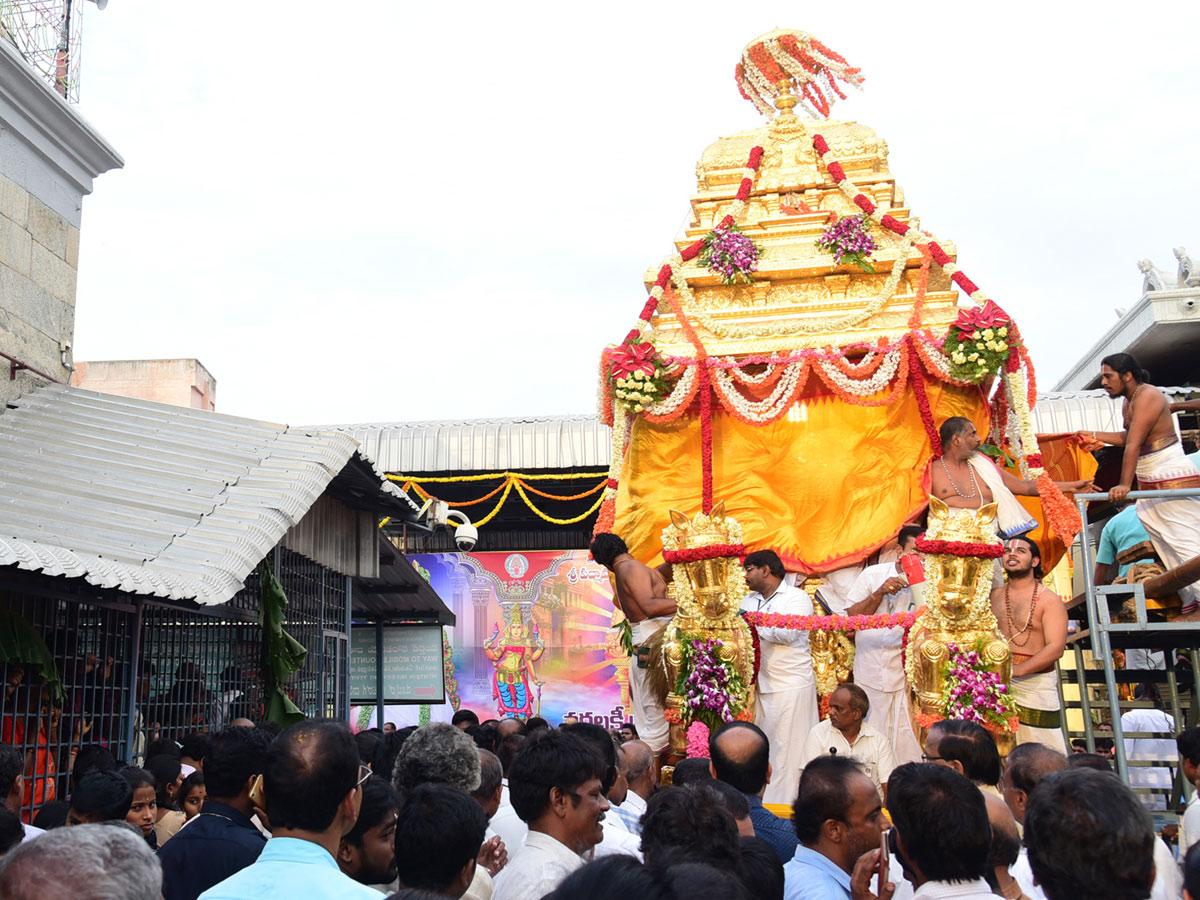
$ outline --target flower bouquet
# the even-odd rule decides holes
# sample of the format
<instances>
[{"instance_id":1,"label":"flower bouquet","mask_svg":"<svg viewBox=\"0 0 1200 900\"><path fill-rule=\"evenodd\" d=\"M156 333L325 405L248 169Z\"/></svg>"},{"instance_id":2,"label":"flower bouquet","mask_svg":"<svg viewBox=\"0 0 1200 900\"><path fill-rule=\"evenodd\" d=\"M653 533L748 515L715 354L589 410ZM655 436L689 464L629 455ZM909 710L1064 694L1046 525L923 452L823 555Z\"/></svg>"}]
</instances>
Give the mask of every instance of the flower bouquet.
<instances>
[{"instance_id":1,"label":"flower bouquet","mask_svg":"<svg viewBox=\"0 0 1200 900\"><path fill-rule=\"evenodd\" d=\"M852 263L867 273L874 274L876 270L869 261L871 255L878 247L870 232L867 214L860 214L853 216L840 218L826 228L816 246L834 255L834 264L839 265L844 261Z\"/></svg>"},{"instance_id":2,"label":"flower bouquet","mask_svg":"<svg viewBox=\"0 0 1200 900\"><path fill-rule=\"evenodd\" d=\"M699 261L715 273L720 275L724 284L731 285L739 281L749 283L753 281L753 272L757 272L761 248L738 228L735 223L713 229L704 239L703 246L698 255Z\"/></svg>"},{"instance_id":3,"label":"flower bouquet","mask_svg":"<svg viewBox=\"0 0 1200 900\"><path fill-rule=\"evenodd\" d=\"M722 660L717 653L723 642L715 638L694 638L683 643L685 657L680 667L674 692L683 698L690 722L703 722L711 731L736 718L742 711L746 689L742 679L731 663Z\"/></svg>"},{"instance_id":4,"label":"flower bouquet","mask_svg":"<svg viewBox=\"0 0 1200 900\"><path fill-rule=\"evenodd\" d=\"M636 412L641 412L670 392L665 377L665 367L653 344L648 342L627 342L614 349L609 355L609 375L613 383L613 397L626 403Z\"/></svg>"},{"instance_id":5,"label":"flower bouquet","mask_svg":"<svg viewBox=\"0 0 1200 900\"><path fill-rule=\"evenodd\" d=\"M996 734L1015 733L1018 727L1014 699L1000 674L988 669L981 656L981 646L964 649L955 644L947 644L949 655L943 669L944 680L943 697L943 718L974 721Z\"/></svg>"},{"instance_id":6,"label":"flower bouquet","mask_svg":"<svg viewBox=\"0 0 1200 900\"><path fill-rule=\"evenodd\" d=\"M1011 319L998 305L989 300L984 306L960 310L957 320L952 324L942 345L942 350L951 359L951 379L977 383L1004 370L1012 353L1017 352L1019 344Z\"/></svg>"}]
</instances>

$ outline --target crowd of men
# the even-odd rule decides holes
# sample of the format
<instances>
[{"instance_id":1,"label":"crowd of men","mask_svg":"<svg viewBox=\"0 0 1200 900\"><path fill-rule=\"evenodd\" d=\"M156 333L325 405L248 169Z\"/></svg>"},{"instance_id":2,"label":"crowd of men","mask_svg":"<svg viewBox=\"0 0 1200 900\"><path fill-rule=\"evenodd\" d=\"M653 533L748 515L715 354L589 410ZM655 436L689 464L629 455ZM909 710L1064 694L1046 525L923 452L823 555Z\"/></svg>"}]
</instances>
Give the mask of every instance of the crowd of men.
<instances>
[{"instance_id":1,"label":"crowd of men","mask_svg":"<svg viewBox=\"0 0 1200 900\"><path fill-rule=\"evenodd\" d=\"M465 710L451 723L354 735L342 721L309 720L276 734L249 726L229 726L209 736L198 766L208 790L197 813L155 850L153 799L159 783L140 769L110 769L103 760L76 769L64 824L24 836L12 799L22 797L20 766L0 752L0 790L6 798L0 823L0 897L156 900L248 900L262 898L471 898L475 900L661 900L873 900L989 897L1118 900L1200 898L1200 844L1175 859L1156 831L1150 813L1098 754L1064 754L1037 742L1019 745L1003 764L989 732L974 722L946 720L931 729L920 762L901 763L885 773L844 753L822 753L805 762L786 817L769 810L762 800L774 776L769 736L751 722L730 722L710 735L707 757L682 761L663 786L651 747L629 731L613 735L597 725L571 722L552 729L545 720L484 722ZM1200 728L1191 728L1177 739L1186 777L1200 781ZM1183 835L1200 836L1200 806L1193 801L1184 818ZM845 684L845 709L855 711L865 693Z\"/></svg>"}]
</instances>

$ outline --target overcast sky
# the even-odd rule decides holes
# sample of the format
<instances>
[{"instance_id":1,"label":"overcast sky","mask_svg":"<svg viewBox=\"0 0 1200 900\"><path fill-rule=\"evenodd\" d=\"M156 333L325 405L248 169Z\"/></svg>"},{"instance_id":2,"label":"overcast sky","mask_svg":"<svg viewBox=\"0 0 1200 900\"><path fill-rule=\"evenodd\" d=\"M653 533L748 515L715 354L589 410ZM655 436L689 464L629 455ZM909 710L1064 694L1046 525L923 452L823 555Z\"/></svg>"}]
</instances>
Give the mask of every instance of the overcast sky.
<instances>
[{"instance_id":1,"label":"overcast sky","mask_svg":"<svg viewBox=\"0 0 1200 900\"><path fill-rule=\"evenodd\" d=\"M1139 258L1173 270L1175 245L1200 253L1195 200L1200 113L1200 7L1194 3L688 3L350 3L113 0L103 12L85 4L80 110L125 158L125 169L101 176L84 206L75 345L77 360L198 357L218 380L217 410L292 424L465 418L593 412L598 353L625 334L644 302L643 273L660 262L687 216L698 156L715 138L759 125L762 119L739 95L731 73L745 43L775 26L807 30L865 71L866 88L835 107L834 118L862 121L889 141L891 169L924 229L956 243L962 268L1019 321L1047 388L1140 297Z\"/></svg>"}]
</instances>

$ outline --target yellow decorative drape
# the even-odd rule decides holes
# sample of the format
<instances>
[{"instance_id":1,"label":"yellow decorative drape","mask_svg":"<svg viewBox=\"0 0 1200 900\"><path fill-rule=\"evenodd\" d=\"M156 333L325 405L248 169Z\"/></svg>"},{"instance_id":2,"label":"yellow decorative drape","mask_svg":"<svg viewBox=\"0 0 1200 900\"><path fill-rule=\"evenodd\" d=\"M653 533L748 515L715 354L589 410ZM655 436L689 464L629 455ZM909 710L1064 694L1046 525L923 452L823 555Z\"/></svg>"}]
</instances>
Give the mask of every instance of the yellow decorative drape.
<instances>
[{"instance_id":1,"label":"yellow decorative drape","mask_svg":"<svg viewBox=\"0 0 1200 900\"><path fill-rule=\"evenodd\" d=\"M764 426L747 425L717 408L712 418L714 499L724 500L728 513L742 524L747 549L776 549L788 569L812 574L860 562L896 534L901 525L927 504L927 469L931 451L914 392L904 392L891 407L855 406L822 391L808 396L783 419ZM615 531L624 538L635 558L654 564L661 561L661 532L669 523L668 511L674 508L692 517L699 511L701 494L700 421L688 415L670 423L635 422L617 496ZM985 400L979 390L927 380L928 397L936 424L953 415L967 416L986 434L988 418Z\"/></svg>"}]
</instances>

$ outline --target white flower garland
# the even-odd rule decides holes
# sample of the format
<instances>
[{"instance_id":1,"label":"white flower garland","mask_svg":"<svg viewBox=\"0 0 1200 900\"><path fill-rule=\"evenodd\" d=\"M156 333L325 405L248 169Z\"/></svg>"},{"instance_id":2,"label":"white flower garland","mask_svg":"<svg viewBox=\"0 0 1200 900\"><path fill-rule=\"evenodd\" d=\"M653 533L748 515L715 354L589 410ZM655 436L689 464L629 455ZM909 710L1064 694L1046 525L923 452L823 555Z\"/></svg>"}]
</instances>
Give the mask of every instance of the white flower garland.
<instances>
[{"instance_id":1,"label":"white flower garland","mask_svg":"<svg viewBox=\"0 0 1200 900\"><path fill-rule=\"evenodd\" d=\"M1036 478L1044 473L1044 468L1029 466L1025 460L1028 453L1040 453L1033 424L1026 388L1025 374L1020 367L1016 373L1005 372L1004 377L1008 393L1010 422L1016 420L1021 444L1019 459L1022 475L1026 478Z\"/></svg>"},{"instance_id":2,"label":"white flower garland","mask_svg":"<svg viewBox=\"0 0 1200 900\"><path fill-rule=\"evenodd\" d=\"M741 366L731 367L723 367L732 377L737 382L744 385L757 385L765 382L775 373L778 364L776 361L779 357L770 357L771 361L767 363L759 363L767 367L759 375L752 375L745 372ZM731 357L725 357L719 361L729 363L737 362Z\"/></svg>"},{"instance_id":3,"label":"white flower garland","mask_svg":"<svg viewBox=\"0 0 1200 900\"><path fill-rule=\"evenodd\" d=\"M683 403L691 399L697 375L697 366L685 366L683 371L669 395L650 405L646 408L645 413L655 416L669 416L675 413Z\"/></svg>"},{"instance_id":4,"label":"white flower garland","mask_svg":"<svg viewBox=\"0 0 1200 900\"><path fill-rule=\"evenodd\" d=\"M717 368L712 370L712 384L718 396L726 407L747 418L760 424L764 424L778 418L792 401L792 397L805 366L803 360L786 365L784 373L769 396L760 401L752 401L742 395L734 386L729 371Z\"/></svg>"},{"instance_id":5,"label":"white flower garland","mask_svg":"<svg viewBox=\"0 0 1200 900\"><path fill-rule=\"evenodd\" d=\"M888 386L897 372L902 354L899 346L884 355L884 360L874 374L868 379L856 380L849 377L839 370L832 362L818 359L813 361L839 388L855 396L866 397L879 392Z\"/></svg>"}]
</instances>

